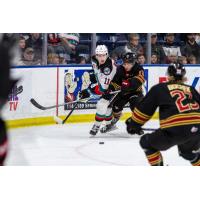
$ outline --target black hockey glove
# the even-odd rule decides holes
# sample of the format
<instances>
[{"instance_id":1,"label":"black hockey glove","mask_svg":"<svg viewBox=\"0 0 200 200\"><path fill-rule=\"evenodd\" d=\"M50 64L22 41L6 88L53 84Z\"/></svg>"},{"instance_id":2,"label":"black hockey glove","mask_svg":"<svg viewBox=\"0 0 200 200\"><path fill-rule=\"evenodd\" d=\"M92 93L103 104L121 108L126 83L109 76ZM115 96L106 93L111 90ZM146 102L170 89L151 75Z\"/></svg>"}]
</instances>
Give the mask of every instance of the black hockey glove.
<instances>
[{"instance_id":1,"label":"black hockey glove","mask_svg":"<svg viewBox=\"0 0 200 200\"><path fill-rule=\"evenodd\" d=\"M108 89L107 91L106 89L102 95L102 99L103 98L107 100L110 101L110 100L113 96L114 95L109 93L112 92Z\"/></svg>"},{"instance_id":2,"label":"black hockey glove","mask_svg":"<svg viewBox=\"0 0 200 200\"><path fill-rule=\"evenodd\" d=\"M121 93L124 94L128 93L130 90L130 82L128 80L124 80L122 83L121 89Z\"/></svg>"},{"instance_id":3,"label":"black hockey glove","mask_svg":"<svg viewBox=\"0 0 200 200\"><path fill-rule=\"evenodd\" d=\"M79 92L79 97L80 99L84 99L90 97L90 94L89 89L85 89Z\"/></svg>"},{"instance_id":4,"label":"black hockey glove","mask_svg":"<svg viewBox=\"0 0 200 200\"><path fill-rule=\"evenodd\" d=\"M127 132L132 135L135 134L139 135L143 135L144 133L144 132L141 127L142 126L136 125L133 121L131 117L129 118L125 121L125 122L127 126Z\"/></svg>"}]
</instances>

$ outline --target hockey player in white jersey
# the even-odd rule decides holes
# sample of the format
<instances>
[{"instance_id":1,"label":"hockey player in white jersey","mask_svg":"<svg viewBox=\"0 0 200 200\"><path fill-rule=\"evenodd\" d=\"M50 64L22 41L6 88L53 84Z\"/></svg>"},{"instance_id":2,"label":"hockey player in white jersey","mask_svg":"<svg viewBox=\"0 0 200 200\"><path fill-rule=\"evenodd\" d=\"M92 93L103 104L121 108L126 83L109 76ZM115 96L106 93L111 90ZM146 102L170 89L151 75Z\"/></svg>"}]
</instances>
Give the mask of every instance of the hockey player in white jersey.
<instances>
[{"instance_id":1,"label":"hockey player in white jersey","mask_svg":"<svg viewBox=\"0 0 200 200\"><path fill-rule=\"evenodd\" d=\"M89 88L80 92L79 94L80 98L85 98L89 97L91 93L96 93L94 94L102 95L100 99L97 104L97 109L95 117L95 122L90 132L91 135L96 135L98 132L102 123L105 120L108 124L112 118L111 113L108 107L113 95L109 94L108 88L110 83L112 80L116 72L117 67L114 62L109 56L107 47L104 45L98 45L96 48L95 52L95 56L92 57L92 65L96 79L97 83L96 87Z\"/></svg>"}]
</instances>

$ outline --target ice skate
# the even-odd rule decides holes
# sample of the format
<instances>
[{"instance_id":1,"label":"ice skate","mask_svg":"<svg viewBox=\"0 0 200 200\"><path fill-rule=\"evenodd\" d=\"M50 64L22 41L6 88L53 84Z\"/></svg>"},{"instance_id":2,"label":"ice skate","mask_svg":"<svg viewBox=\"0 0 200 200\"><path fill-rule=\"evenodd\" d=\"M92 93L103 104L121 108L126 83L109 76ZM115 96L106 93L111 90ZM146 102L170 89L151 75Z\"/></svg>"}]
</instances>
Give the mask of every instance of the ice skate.
<instances>
[{"instance_id":1,"label":"ice skate","mask_svg":"<svg viewBox=\"0 0 200 200\"><path fill-rule=\"evenodd\" d=\"M117 129L118 129L116 125L114 124L108 124L106 125L100 129L100 130L101 133L105 133L113 131Z\"/></svg>"},{"instance_id":2,"label":"ice skate","mask_svg":"<svg viewBox=\"0 0 200 200\"><path fill-rule=\"evenodd\" d=\"M98 133L100 126L94 125L93 126L91 130L90 129L90 134L94 136Z\"/></svg>"}]
</instances>

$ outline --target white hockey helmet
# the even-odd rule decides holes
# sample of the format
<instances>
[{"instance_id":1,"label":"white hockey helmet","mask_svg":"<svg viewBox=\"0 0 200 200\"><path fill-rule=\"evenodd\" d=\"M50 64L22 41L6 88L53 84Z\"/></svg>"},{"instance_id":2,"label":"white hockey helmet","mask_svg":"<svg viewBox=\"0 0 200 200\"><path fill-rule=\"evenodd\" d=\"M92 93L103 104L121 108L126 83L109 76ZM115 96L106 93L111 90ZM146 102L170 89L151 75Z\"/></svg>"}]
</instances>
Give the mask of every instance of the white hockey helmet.
<instances>
[{"instance_id":1,"label":"white hockey helmet","mask_svg":"<svg viewBox=\"0 0 200 200\"><path fill-rule=\"evenodd\" d=\"M106 46L104 45L98 45L95 50L95 54L97 55L106 54L108 55L108 50Z\"/></svg>"}]
</instances>

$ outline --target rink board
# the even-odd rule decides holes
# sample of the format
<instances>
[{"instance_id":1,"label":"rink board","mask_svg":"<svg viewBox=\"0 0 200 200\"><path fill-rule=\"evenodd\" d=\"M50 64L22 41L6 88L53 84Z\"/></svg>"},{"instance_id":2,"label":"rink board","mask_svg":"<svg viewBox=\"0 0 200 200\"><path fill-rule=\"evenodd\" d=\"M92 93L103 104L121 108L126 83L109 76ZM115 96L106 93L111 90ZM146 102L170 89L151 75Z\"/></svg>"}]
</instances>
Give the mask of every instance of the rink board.
<instances>
[{"instance_id":1,"label":"rink board","mask_svg":"<svg viewBox=\"0 0 200 200\"><path fill-rule=\"evenodd\" d=\"M54 109L43 111L36 108L30 103L30 99L34 98L41 104L45 106L52 105L61 104L70 100L76 100L79 90L86 88L89 83L88 75L88 71L91 70L91 65L68 65L64 66L30 66L12 67L12 76L16 78L21 78L17 85L9 96L8 102L3 111L3 116L8 123L8 127L17 127L47 124L54 124L53 117L55 115L63 117L69 112L69 108L59 107L59 109ZM145 79L144 94L154 85L160 82L166 81L166 73L167 65L145 66L144 65L145 73ZM95 108L95 101L86 105L81 105L78 109L74 111L73 115L70 117L68 122L89 122L94 120ZM191 65L186 67L188 80L187 83L193 85L200 92L200 65ZM131 111L125 108L123 119L124 119L131 115ZM155 113L154 118L157 118L159 114Z\"/></svg>"}]
</instances>

